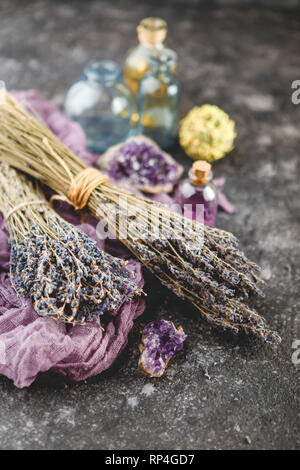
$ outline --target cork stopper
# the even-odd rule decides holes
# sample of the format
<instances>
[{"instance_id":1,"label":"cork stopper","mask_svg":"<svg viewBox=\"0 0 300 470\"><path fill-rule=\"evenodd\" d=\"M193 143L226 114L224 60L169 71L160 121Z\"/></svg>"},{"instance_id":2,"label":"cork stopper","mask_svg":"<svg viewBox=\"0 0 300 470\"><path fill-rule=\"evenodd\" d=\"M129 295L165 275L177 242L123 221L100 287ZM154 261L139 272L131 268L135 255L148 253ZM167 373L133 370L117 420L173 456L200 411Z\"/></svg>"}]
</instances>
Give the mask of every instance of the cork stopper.
<instances>
[{"instance_id":1,"label":"cork stopper","mask_svg":"<svg viewBox=\"0 0 300 470\"><path fill-rule=\"evenodd\" d=\"M193 183L198 184L206 184L208 177L211 172L211 164L205 161L200 160L193 163L192 167Z\"/></svg>"},{"instance_id":2,"label":"cork stopper","mask_svg":"<svg viewBox=\"0 0 300 470\"><path fill-rule=\"evenodd\" d=\"M161 43L165 40L167 33L167 23L163 19L159 18L150 17L142 20L137 28L138 38L141 43L147 43L153 46L157 43Z\"/></svg>"}]
</instances>

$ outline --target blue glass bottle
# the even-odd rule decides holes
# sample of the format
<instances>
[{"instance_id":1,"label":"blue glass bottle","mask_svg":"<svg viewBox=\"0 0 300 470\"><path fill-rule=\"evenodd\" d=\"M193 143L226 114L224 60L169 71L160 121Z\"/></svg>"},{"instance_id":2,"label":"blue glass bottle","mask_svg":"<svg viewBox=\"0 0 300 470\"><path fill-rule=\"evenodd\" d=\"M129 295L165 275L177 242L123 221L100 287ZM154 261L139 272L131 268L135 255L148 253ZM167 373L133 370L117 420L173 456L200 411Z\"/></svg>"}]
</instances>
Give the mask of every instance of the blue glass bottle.
<instances>
[{"instance_id":1,"label":"blue glass bottle","mask_svg":"<svg viewBox=\"0 0 300 470\"><path fill-rule=\"evenodd\" d=\"M167 48L164 53L150 58L150 62L151 66L150 70L142 79L139 86L137 98L139 119L138 129L138 133L154 139L161 148L166 149L170 147L175 143L178 133L180 94L180 84L176 74L173 73L174 63L173 50L172 55L168 53Z\"/></svg>"},{"instance_id":2,"label":"blue glass bottle","mask_svg":"<svg viewBox=\"0 0 300 470\"><path fill-rule=\"evenodd\" d=\"M73 120L78 122L86 134L88 148L92 151L99 152L103 152L109 147L118 143L124 140L128 137L130 129L130 122L133 109L133 102L132 95L130 91L123 81L118 64L112 61L105 60L91 61L85 68L83 73L71 86L66 95L64 107L66 114Z\"/></svg>"}]
</instances>

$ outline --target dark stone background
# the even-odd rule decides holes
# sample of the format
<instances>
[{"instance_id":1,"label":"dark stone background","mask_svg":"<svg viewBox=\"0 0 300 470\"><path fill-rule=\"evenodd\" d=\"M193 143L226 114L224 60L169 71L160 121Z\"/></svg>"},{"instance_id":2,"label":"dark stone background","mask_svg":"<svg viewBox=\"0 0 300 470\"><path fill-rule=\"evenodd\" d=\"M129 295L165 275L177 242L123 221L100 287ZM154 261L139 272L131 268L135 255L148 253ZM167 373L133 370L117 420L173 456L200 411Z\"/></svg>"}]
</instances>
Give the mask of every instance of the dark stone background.
<instances>
[{"instance_id":1,"label":"dark stone background","mask_svg":"<svg viewBox=\"0 0 300 470\"><path fill-rule=\"evenodd\" d=\"M237 122L238 135L235 151L214 166L215 176L226 175L226 193L239 209L234 216L219 213L217 225L235 232L249 256L262 265L262 275L267 280L265 300L257 302L258 309L283 336L283 344L277 348L265 347L243 338L232 338L209 328L188 305L180 302L150 278L147 287L149 296L147 313L135 326L130 337L129 346L111 370L84 383L68 384L55 376L43 376L29 389L17 390L7 378L0 377L0 447L23 449L97 448L110 449L299 449L299 370L291 361L293 340L300 339L299 318L300 255L299 250L299 175L300 107L291 103L291 82L300 78L300 12L294 9L204 8L209 2L166 2L148 3L137 1L79 1L65 2L0 0L0 78L5 80L9 89L35 88L60 105L67 87L89 59L97 57L112 58L121 63L128 48L136 43L135 27L141 18L151 15L163 16L169 23L169 44L178 51L180 59L180 75L184 92L183 112L193 105L207 102L218 105L229 113ZM183 351L176 356L162 379L149 381L142 377L137 367L138 355L137 345L143 325L152 318L171 317L177 325L181 323L189 336ZM177 147L173 154L188 168L191 162ZM238 2L218 0L215 5L230 5ZM287 6L297 3L281 2ZM148 382L154 386L143 388ZM280 2L265 1L270 5ZM246 435L252 440L246 444Z\"/></svg>"}]
</instances>

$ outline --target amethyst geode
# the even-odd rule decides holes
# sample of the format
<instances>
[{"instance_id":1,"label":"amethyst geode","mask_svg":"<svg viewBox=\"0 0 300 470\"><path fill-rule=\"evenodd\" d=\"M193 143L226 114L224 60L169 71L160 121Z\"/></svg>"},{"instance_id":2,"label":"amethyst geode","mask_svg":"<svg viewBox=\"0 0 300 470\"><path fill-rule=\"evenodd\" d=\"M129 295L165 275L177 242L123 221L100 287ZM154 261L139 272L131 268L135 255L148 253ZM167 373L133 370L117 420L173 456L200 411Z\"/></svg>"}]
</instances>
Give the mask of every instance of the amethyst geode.
<instances>
[{"instance_id":1,"label":"amethyst geode","mask_svg":"<svg viewBox=\"0 0 300 470\"><path fill-rule=\"evenodd\" d=\"M149 323L144 329L142 339L142 345L140 345L141 354L140 363L142 373L148 377L160 377L164 372L170 359L175 353L183 348L183 343L187 336L180 325L177 330L172 321L160 320Z\"/></svg>"},{"instance_id":2,"label":"amethyst geode","mask_svg":"<svg viewBox=\"0 0 300 470\"><path fill-rule=\"evenodd\" d=\"M108 149L99 159L97 165L100 169L108 174L112 182L128 185L132 186L145 193L156 194L162 192L171 192L175 184L183 173L183 167L176 162L172 156L161 150L159 146L152 140L143 136L136 136L128 139L123 143L119 144Z\"/></svg>"}]
</instances>

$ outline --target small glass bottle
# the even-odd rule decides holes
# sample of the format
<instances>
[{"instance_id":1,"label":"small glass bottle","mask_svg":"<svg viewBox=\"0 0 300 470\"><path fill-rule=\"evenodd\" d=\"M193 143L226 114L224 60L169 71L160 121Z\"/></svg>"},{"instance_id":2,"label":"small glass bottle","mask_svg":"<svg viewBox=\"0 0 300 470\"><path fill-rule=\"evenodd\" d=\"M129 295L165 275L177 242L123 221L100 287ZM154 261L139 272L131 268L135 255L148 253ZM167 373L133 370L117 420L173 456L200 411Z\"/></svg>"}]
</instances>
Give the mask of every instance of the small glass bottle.
<instances>
[{"instance_id":1,"label":"small glass bottle","mask_svg":"<svg viewBox=\"0 0 300 470\"><path fill-rule=\"evenodd\" d=\"M196 161L190 170L188 179L182 181L177 190L175 197L176 201L185 209L185 215L195 220L198 220L199 214L204 218L204 224L212 227L215 226L215 222L218 204L218 191L212 182L212 176L211 165L205 161Z\"/></svg>"},{"instance_id":2,"label":"small glass bottle","mask_svg":"<svg viewBox=\"0 0 300 470\"><path fill-rule=\"evenodd\" d=\"M66 95L64 107L66 114L72 119L79 123L86 134L88 148L92 151L99 152L103 152L109 147L118 143L124 140L128 137L130 129L130 123L133 110L133 101L131 92L125 84L120 74L119 66L115 62L106 60L99 60L97 61L91 61L85 68L83 73L71 86Z\"/></svg>"},{"instance_id":3,"label":"small glass bottle","mask_svg":"<svg viewBox=\"0 0 300 470\"><path fill-rule=\"evenodd\" d=\"M172 61L167 48L162 55L151 57L150 61L151 65L150 71L143 77L140 83L137 98L138 111L139 117L138 126L138 133L146 136L154 140L161 148L166 149L170 147L175 143L178 133L180 96L180 86L178 78L172 71Z\"/></svg>"},{"instance_id":4,"label":"small glass bottle","mask_svg":"<svg viewBox=\"0 0 300 470\"><path fill-rule=\"evenodd\" d=\"M165 50L164 41L167 34L167 23L160 18L154 18L150 17L142 20L138 26L137 29L139 44L133 48L129 50L125 60L124 69L124 78L125 82L132 92L135 97L137 93L140 81L143 77L150 69L150 59L154 54L158 55ZM169 48L169 53L172 59L172 69L173 73L177 73L177 67L178 63L177 54ZM136 108L132 120L132 126L136 125L138 121L138 116Z\"/></svg>"}]
</instances>

